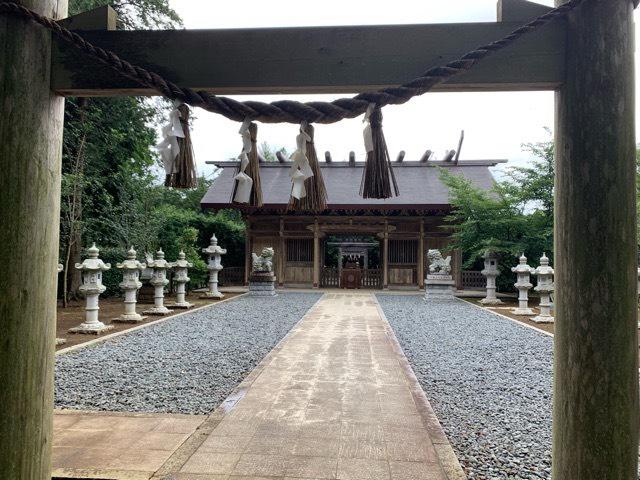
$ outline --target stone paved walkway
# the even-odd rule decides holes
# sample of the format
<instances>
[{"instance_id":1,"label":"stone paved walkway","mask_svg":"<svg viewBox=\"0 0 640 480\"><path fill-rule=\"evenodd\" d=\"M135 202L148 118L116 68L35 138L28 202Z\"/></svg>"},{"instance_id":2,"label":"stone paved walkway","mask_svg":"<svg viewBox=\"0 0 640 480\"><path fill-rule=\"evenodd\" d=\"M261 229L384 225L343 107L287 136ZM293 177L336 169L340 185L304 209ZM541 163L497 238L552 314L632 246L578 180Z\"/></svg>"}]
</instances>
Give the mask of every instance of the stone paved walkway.
<instances>
[{"instance_id":1,"label":"stone paved walkway","mask_svg":"<svg viewBox=\"0 0 640 480\"><path fill-rule=\"evenodd\" d=\"M69 410L57 410L54 415L53 459L52 457L53 477L72 478L91 478L129 480L148 479L156 472L196 429L205 420L206 416L157 414L124 414L109 412L85 412Z\"/></svg>"},{"instance_id":2,"label":"stone paved walkway","mask_svg":"<svg viewBox=\"0 0 640 480\"><path fill-rule=\"evenodd\" d=\"M239 387L233 395L178 446L172 443L173 453L155 473L154 479L197 480L282 480L305 479L374 480L457 480L465 478L454 454L372 294L358 293L327 293Z\"/></svg>"}]
</instances>

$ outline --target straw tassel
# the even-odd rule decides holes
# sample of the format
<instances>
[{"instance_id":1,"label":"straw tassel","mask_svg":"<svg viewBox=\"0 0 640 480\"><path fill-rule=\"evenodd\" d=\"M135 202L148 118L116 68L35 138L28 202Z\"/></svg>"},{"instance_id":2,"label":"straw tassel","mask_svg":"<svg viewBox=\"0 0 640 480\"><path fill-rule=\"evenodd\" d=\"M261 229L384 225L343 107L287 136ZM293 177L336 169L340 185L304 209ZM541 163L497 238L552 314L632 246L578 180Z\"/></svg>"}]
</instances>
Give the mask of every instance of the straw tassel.
<instances>
[{"instance_id":1,"label":"straw tassel","mask_svg":"<svg viewBox=\"0 0 640 480\"><path fill-rule=\"evenodd\" d=\"M195 164L194 154L190 134L189 122L190 110L188 106L183 103L178 106L179 119L182 129L182 135L176 136L178 147L177 155L174 161L173 171L167 174L165 180L165 186L182 189L195 188L197 185L197 172Z\"/></svg>"},{"instance_id":2,"label":"straw tassel","mask_svg":"<svg viewBox=\"0 0 640 480\"><path fill-rule=\"evenodd\" d=\"M299 199L292 196L290 198L288 209L293 210L315 212L320 212L327 209L327 194L314 142L314 126L306 123L301 124L301 129L307 136L305 151L308 163L314 175L305 179L304 184L306 195Z\"/></svg>"},{"instance_id":3,"label":"straw tassel","mask_svg":"<svg viewBox=\"0 0 640 480\"><path fill-rule=\"evenodd\" d=\"M263 199L261 187L259 164L259 160L257 144L257 132L258 128L256 123L251 123L249 126L249 130L251 141L251 150L248 155L249 159L249 165L246 173L253 179L253 186L250 205L256 207L263 207Z\"/></svg>"},{"instance_id":4,"label":"straw tassel","mask_svg":"<svg viewBox=\"0 0 640 480\"><path fill-rule=\"evenodd\" d=\"M365 116L365 121L369 122L364 131L365 147L367 152L366 159L360 190L360 195L366 199L384 199L399 195L399 190L390 159L388 150L382 129L382 114L379 106L371 104Z\"/></svg>"},{"instance_id":5,"label":"straw tassel","mask_svg":"<svg viewBox=\"0 0 640 480\"><path fill-rule=\"evenodd\" d=\"M232 194L233 202L238 203L247 204L253 207L263 207L263 201L260 178L258 150L257 147L257 124L248 122L247 119L239 131L243 137L243 149L239 158L240 163L236 172L234 188Z\"/></svg>"}]
</instances>

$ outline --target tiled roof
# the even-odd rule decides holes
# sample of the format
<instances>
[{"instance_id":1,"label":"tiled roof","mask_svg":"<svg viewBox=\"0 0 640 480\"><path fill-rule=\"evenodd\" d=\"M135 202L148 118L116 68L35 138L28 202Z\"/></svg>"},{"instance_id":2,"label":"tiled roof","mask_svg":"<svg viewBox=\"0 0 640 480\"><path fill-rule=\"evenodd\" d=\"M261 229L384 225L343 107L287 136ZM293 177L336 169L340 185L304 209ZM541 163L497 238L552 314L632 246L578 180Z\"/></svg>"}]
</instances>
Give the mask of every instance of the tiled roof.
<instances>
[{"instance_id":1,"label":"tiled roof","mask_svg":"<svg viewBox=\"0 0 640 480\"><path fill-rule=\"evenodd\" d=\"M359 194L363 170L363 163L350 164L346 162L328 164L321 161L321 168L328 195L328 209L400 209L441 208L449 205L448 189L439 179L439 169L432 165L418 162L394 163L394 170L400 192L399 196L384 200L363 199ZM282 208L288 204L291 185L289 174L290 163L262 163L260 170L264 208ZM236 205L231 203L231 198L237 164L233 162L214 163L223 169L201 201L201 207L213 209L228 208ZM461 163L455 167L451 165L444 167L453 174L461 174L476 186L488 190L494 185L494 179L488 167L502 161Z\"/></svg>"}]
</instances>

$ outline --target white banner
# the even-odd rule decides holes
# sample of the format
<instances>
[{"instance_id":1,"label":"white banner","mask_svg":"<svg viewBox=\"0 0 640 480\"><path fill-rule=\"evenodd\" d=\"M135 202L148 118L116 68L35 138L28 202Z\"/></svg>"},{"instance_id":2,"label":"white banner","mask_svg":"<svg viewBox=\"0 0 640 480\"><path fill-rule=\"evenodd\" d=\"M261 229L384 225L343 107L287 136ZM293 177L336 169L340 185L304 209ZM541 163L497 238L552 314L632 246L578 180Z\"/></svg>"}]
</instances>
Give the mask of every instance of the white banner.
<instances>
[{"instance_id":1,"label":"white banner","mask_svg":"<svg viewBox=\"0 0 640 480\"><path fill-rule=\"evenodd\" d=\"M250 119L245 119L239 131L242 137L243 143L243 147L240 156L238 157L240 161L240 172L233 178L237 183L234 201L238 203L249 203L251 196L253 181L245 172L249 162L248 153L251 152L251 140L249 131Z\"/></svg>"},{"instance_id":2,"label":"white banner","mask_svg":"<svg viewBox=\"0 0 640 480\"><path fill-rule=\"evenodd\" d=\"M299 200L302 198L306 197L306 189L304 184L307 177L306 178L300 170L296 170L292 176L292 188L291 195L295 198Z\"/></svg>"},{"instance_id":3,"label":"white banner","mask_svg":"<svg viewBox=\"0 0 640 480\"><path fill-rule=\"evenodd\" d=\"M292 165L289 174L292 181L292 190L291 195L298 200L306 196L306 190L304 186L304 181L314 175L309 163L306 153L307 142L311 142L311 137L303 130L306 126L306 122L301 124L300 131L296 138L296 142L297 148L290 157L292 161Z\"/></svg>"},{"instance_id":4,"label":"white banner","mask_svg":"<svg viewBox=\"0 0 640 480\"><path fill-rule=\"evenodd\" d=\"M374 148L371 124L370 121L370 117L375 107L375 104L371 103L368 107L363 120L367 124L364 129L363 133L364 137L365 149L366 153L371 152L375 149Z\"/></svg>"},{"instance_id":5,"label":"white banner","mask_svg":"<svg viewBox=\"0 0 640 480\"><path fill-rule=\"evenodd\" d=\"M162 132L163 140L156 146L159 152L162 160L166 175L170 175L174 173L176 168L175 161L180 151L177 138L184 138L185 136L180 119L180 113L178 108L183 102L175 101L173 103L174 107L171 111L169 117L169 123L162 128Z\"/></svg>"}]
</instances>

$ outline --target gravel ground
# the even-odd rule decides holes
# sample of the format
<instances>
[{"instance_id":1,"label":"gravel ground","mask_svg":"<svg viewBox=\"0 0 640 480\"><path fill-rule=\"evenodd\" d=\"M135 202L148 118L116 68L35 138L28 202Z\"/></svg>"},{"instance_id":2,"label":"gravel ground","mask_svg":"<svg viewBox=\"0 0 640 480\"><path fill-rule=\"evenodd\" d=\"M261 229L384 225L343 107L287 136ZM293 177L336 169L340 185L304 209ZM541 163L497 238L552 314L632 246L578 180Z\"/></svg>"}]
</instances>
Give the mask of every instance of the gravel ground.
<instances>
[{"instance_id":1,"label":"gravel ground","mask_svg":"<svg viewBox=\"0 0 640 480\"><path fill-rule=\"evenodd\" d=\"M91 410L204 414L216 408L321 296L320 294L294 293L283 293L274 298L243 297L149 327L79 351L58 356L56 360L55 407Z\"/></svg>"},{"instance_id":2,"label":"gravel ground","mask_svg":"<svg viewBox=\"0 0 640 480\"><path fill-rule=\"evenodd\" d=\"M411 365L470 479L551 479L551 444L552 338L513 323L460 301L427 304L420 296L377 295L378 299Z\"/></svg>"}]
</instances>

